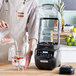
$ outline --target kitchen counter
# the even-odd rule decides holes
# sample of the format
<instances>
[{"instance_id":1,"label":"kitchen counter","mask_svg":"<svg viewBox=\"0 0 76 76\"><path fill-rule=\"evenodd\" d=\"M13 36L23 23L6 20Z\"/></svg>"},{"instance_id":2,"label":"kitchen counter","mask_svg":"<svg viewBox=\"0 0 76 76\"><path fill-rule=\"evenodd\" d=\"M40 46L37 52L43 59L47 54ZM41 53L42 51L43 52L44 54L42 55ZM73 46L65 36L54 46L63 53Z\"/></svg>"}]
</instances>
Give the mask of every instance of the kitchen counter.
<instances>
[{"instance_id":1,"label":"kitchen counter","mask_svg":"<svg viewBox=\"0 0 76 76\"><path fill-rule=\"evenodd\" d=\"M14 70L11 63L6 63L8 64L0 64L0 76L69 76L67 75L61 75L57 74L60 72L58 72L59 68L60 67L58 67L51 71L49 70L41 70L37 69L35 65L34 64L30 64L29 68L27 70L23 71L19 71L15 69ZM63 64L67 64L72 65L76 70L76 63L65 63ZM75 74L73 75L70 76L76 76L76 71L75 69Z\"/></svg>"}]
</instances>

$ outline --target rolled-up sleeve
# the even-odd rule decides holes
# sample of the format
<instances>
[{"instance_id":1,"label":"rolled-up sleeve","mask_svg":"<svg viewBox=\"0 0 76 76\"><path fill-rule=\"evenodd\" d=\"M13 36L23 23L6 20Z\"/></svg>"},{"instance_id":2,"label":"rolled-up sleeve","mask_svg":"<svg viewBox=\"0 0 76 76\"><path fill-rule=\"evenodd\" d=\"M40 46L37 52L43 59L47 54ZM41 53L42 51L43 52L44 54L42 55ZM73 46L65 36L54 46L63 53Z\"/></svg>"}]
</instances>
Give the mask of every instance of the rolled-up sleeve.
<instances>
[{"instance_id":1,"label":"rolled-up sleeve","mask_svg":"<svg viewBox=\"0 0 76 76\"><path fill-rule=\"evenodd\" d=\"M31 39L36 39L37 41L38 37L38 33L39 23L37 18L38 8L38 2L34 0L34 1L31 6L31 10L28 18L27 29L28 33L28 37L29 41Z\"/></svg>"}]
</instances>

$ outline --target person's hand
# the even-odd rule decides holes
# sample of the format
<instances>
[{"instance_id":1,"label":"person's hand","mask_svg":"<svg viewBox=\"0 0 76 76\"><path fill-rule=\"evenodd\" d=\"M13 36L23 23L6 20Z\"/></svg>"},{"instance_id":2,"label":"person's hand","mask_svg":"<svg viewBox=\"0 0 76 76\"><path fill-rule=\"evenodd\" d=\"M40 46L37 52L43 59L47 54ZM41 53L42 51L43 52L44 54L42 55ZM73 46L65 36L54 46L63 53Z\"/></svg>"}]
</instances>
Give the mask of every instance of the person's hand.
<instances>
[{"instance_id":1,"label":"person's hand","mask_svg":"<svg viewBox=\"0 0 76 76\"><path fill-rule=\"evenodd\" d=\"M8 24L2 20L0 20L0 30L4 28L8 28Z\"/></svg>"},{"instance_id":2,"label":"person's hand","mask_svg":"<svg viewBox=\"0 0 76 76\"><path fill-rule=\"evenodd\" d=\"M34 52L30 51L27 53L26 54L26 59L25 70L27 69L30 63L32 54Z\"/></svg>"}]
</instances>

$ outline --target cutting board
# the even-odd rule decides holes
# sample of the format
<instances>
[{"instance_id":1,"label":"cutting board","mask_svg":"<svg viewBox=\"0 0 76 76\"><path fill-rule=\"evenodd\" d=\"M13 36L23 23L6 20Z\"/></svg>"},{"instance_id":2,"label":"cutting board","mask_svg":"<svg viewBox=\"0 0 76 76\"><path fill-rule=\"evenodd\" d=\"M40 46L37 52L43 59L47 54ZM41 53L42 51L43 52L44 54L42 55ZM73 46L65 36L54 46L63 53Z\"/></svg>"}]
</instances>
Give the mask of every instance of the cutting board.
<instances>
[{"instance_id":1,"label":"cutting board","mask_svg":"<svg viewBox=\"0 0 76 76\"><path fill-rule=\"evenodd\" d=\"M7 63L5 64L0 64L0 76L69 76L67 75L59 75L59 67L58 67L51 71L52 70L40 70L36 68L35 64L30 64L29 68L26 70L24 71L20 70L22 71L18 71L18 70L13 68L11 63ZM76 69L76 63L64 63L64 65L67 64L71 65ZM71 76L76 76L76 70L75 73L75 74ZM62 63L62 65L63 65L63 64Z\"/></svg>"}]
</instances>

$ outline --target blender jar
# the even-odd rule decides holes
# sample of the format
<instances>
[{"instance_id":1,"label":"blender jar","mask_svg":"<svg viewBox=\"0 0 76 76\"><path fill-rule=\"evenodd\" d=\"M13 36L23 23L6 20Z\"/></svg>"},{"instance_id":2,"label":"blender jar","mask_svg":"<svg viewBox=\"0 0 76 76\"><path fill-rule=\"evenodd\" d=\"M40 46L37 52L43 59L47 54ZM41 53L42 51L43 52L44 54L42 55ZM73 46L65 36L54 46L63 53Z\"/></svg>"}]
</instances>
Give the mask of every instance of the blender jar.
<instances>
[{"instance_id":1,"label":"blender jar","mask_svg":"<svg viewBox=\"0 0 76 76\"><path fill-rule=\"evenodd\" d=\"M61 21L58 10L57 9L54 4L43 4L43 5L39 7L39 13L38 18L40 23L39 28L39 39L38 37L39 40L37 41L42 42L51 42L52 37L53 37L57 38L52 42L59 42L59 34L58 34L60 31L61 22L60 19ZM58 33L54 36L52 36L52 33L56 33L54 32ZM41 30L40 31L40 29L41 29Z\"/></svg>"}]
</instances>

